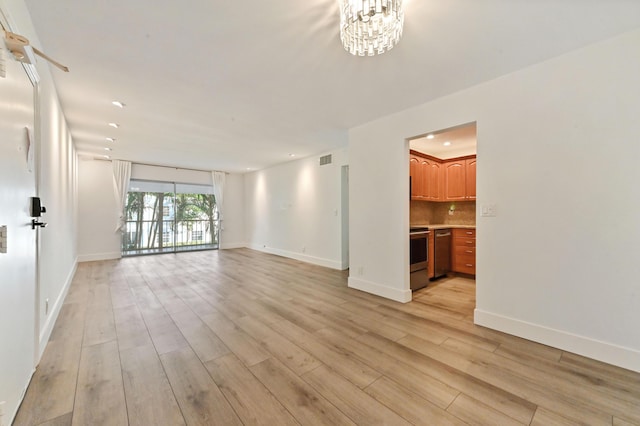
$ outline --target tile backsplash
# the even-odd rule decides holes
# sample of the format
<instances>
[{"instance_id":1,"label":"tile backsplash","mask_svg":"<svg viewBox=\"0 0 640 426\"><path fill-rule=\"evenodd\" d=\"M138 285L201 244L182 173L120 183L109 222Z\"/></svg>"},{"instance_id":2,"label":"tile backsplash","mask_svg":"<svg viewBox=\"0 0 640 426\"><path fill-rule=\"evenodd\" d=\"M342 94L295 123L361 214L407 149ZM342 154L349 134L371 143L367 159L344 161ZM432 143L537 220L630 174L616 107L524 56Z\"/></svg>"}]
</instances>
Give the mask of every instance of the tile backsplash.
<instances>
[{"instance_id":1,"label":"tile backsplash","mask_svg":"<svg viewBox=\"0 0 640 426\"><path fill-rule=\"evenodd\" d=\"M439 224L462 225L475 225L476 221L476 201L445 202L410 201L410 224ZM455 207L453 215L449 215L449 210L452 205Z\"/></svg>"}]
</instances>

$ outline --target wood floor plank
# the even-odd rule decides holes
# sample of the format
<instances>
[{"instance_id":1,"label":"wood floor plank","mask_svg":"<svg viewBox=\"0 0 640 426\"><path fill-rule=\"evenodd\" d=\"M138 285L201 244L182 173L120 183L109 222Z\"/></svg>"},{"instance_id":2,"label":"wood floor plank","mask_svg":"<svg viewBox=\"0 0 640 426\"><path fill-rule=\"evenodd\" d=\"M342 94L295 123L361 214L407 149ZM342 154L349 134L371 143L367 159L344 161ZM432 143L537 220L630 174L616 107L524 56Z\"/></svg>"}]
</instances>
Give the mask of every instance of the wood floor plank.
<instances>
[{"instance_id":1,"label":"wood floor plank","mask_svg":"<svg viewBox=\"0 0 640 426\"><path fill-rule=\"evenodd\" d=\"M308 352L324 364L329 365L337 372L360 388L364 388L381 376L381 373L372 368L366 364L348 355L320 342L315 339L313 334L307 332L298 326L287 321L282 321L271 324L272 328L282 335L286 335L294 343Z\"/></svg>"},{"instance_id":2,"label":"wood floor plank","mask_svg":"<svg viewBox=\"0 0 640 426\"><path fill-rule=\"evenodd\" d=\"M187 347L163 354L160 358L187 425L243 425L231 406L224 397L220 390L209 375L206 369L191 348Z\"/></svg>"},{"instance_id":3,"label":"wood floor plank","mask_svg":"<svg viewBox=\"0 0 640 426\"><path fill-rule=\"evenodd\" d=\"M480 402L461 393L447 409L448 412L461 419L467 424L479 426L486 425L517 426L525 424L519 422Z\"/></svg>"},{"instance_id":4,"label":"wood floor plank","mask_svg":"<svg viewBox=\"0 0 640 426\"><path fill-rule=\"evenodd\" d=\"M632 423L614 416L613 419L612 425L615 426L638 426L638 423Z\"/></svg>"},{"instance_id":5,"label":"wood floor plank","mask_svg":"<svg viewBox=\"0 0 640 426\"><path fill-rule=\"evenodd\" d=\"M234 409L242 421L246 424L271 426L272 425L297 425L298 423L282 405L247 368L235 355L231 354L206 362L205 366L220 389Z\"/></svg>"},{"instance_id":6,"label":"wood floor plank","mask_svg":"<svg viewBox=\"0 0 640 426\"><path fill-rule=\"evenodd\" d=\"M329 368L323 365L309 372L302 375L302 379L310 385L330 402L357 424L370 425L411 425L405 420L393 411Z\"/></svg>"},{"instance_id":7,"label":"wood floor plank","mask_svg":"<svg viewBox=\"0 0 640 426\"><path fill-rule=\"evenodd\" d=\"M373 347L368 346L358 341L342 335L334 329L324 329L315 333L325 344L349 357L353 357L379 371L388 377L407 386L412 391L438 406L445 409L455 398L459 393L459 391L440 381L415 369L401 360L388 355Z\"/></svg>"},{"instance_id":8,"label":"wood floor plank","mask_svg":"<svg viewBox=\"0 0 640 426\"><path fill-rule=\"evenodd\" d=\"M420 371L433 378L488 405L497 409L505 414L526 424L531 420L536 408L536 404L469 374L466 365L457 364L450 365L440 359L432 358L410 346L405 342L427 342L411 335L396 342L389 341L378 336L369 334L361 336L358 340L365 343L372 348L379 348L394 359L402 360L415 370ZM429 342L428 345L438 348L440 347Z\"/></svg>"},{"instance_id":9,"label":"wood floor plank","mask_svg":"<svg viewBox=\"0 0 640 426\"><path fill-rule=\"evenodd\" d=\"M156 314L144 316L144 320L154 345L158 353L162 354L188 347L189 344L171 318L168 313L163 311Z\"/></svg>"},{"instance_id":10,"label":"wood floor plank","mask_svg":"<svg viewBox=\"0 0 640 426\"><path fill-rule=\"evenodd\" d=\"M278 359L289 368L299 375L318 367L320 363L316 358L269 327L256 319L247 316L239 319L236 322L244 331L255 339L273 356Z\"/></svg>"},{"instance_id":11,"label":"wood floor plank","mask_svg":"<svg viewBox=\"0 0 640 426\"><path fill-rule=\"evenodd\" d=\"M113 312L118 343L120 351L140 346L144 346L152 344L151 338L145 323L136 305L131 305L119 308L114 308Z\"/></svg>"},{"instance_id":12,"label":"wood floor plank","mask_svg":"<svg viewBox=\"0 0 640 426\"><path fill-rule=\"evenodd\" d=\"M71 426L72 422L72 420L73 412L70 412L51 420L38 424L38 426Z\"/></svg>"},{"instance_id":13,"label":"wood floor plank","mask_svg":"<svg viewBox=\"0 0 640 426\"><path fill-rule=\"evenodd\" d=\"M120 362L117 343L115 340L110 342L83 347L79 367L78 380L72 425L87 425L91 424L112 425L120 425L127 424L127 415Z\"/></svg>"},{"instance_id":14,"label":"wood floor plank","mask_svg":"<svg viewBox=\"0 0 640 426\"><path fill-rule=\"evenodd\" d=\"M270 355L260 344L224 315L216 312L201 317L203 321L244 364L250 366L268 359Z\"/></svg>"},{"instance_id":15,"label":"wood floor plank","mask_svg":"<svg viewBox=\"0 0 640 426\"><path fill-rule=\"evenodd\" d=\"M301 424L348 425L355 425L352 421L305 382L277 360L271 358L249 368L252 372L263 384Z\"/></svg>"},{"instance_id":16,"label":"wood floor plank","mask_svg":"<svg viewBox=\"0 0 640 426\"><path fill-rule=\"evenodd\" d=\"M73 411L76 387L81 351L81 337L74 339L59 339L49 342L29 386L14 422L15 425L35 425L58 417Z\"/></svg>"},{"instance_id":17,"label":"wood floor plank","mask_svg":"<svg viewBox=\"0 0 640 426\"><path fill-rule=\"evenodd\" d=\"M83 346L89 346L116 340L116 333L112 307L108 307L92 308L88 309L85 322L85 328L83 342Z\"/></svg>"},{"instance_id":18,"label":"wood floor plank","mask_svg":"<svg viewBox=\"0 0 640 426\"><path fill-rule=\"evenodd\" d=\"M159 358L152 344L143 345L120 351L125 394L129 424L142 426L167 424L174 425L181 425L185 423Z\"/></svg>"},{"instance_id":19,"label":"wood floor plank","mask_svg":"<svg viewBox=\"0 0 640 426\"><path fill-rule=\"evenodd\" d=\"M538 407L530 425L531 426L574 426L576 422L544 408L545 407Z\"/></svg>"},{"instance_id":20,"label":"wood floor plank","mask_svg":"<svg viewBox=\"0 0 640 426\"><path fill-rule=\"evenodd\" d=\"M427 400L408 390L399 384L385 377L381 377L365 389L367 393L415 425L423 424L427 421L434 425L445 426L460 426L465 424L461 420L449 413L444 409L438 407Z\"/></svg>"},{"instance_id":21,"label":"wood floor plank","mask_svg":"<svg viewBox=\"0 0 640 426\"><path fill-rule=\"evenodd\" d=\"M504 370L497 365L493 366L483 363L477 363L462 355L435 345L410 335L402 339L398 343L461 371L464 371L493 386L497 389L501 389L537 405L541 405L561 413L574 420L596 425L610 425L611 417L599 410L594 409L591 404L578 401L572 398L572 395L557 392L551 388L536 384ZM482 401L482 395L475 395L477 399Z\"/></svg>"},{"instance_id":22,"label":"wood floor plank","mask_svg":"<svg viewBox=\"0 0 640 426\"><path fill-rule=\"evenodd\" d=\"M63 303L58 317L50 337L50 341L63 340L61 341L81 339L84 334L84 330L86 315L86 305L81 303Z\"/></svg>"},{"instance_id":23,"label":"wood floor plank","mask_svg":"<svg viewBox=\"0 0 640 426\"><path fill-rule=\"evenodd\" d=\"M171 314L172 318L191 347L201 360L204 362L229 354L230 350L224 343L194 312L188 310Z\"/></svg>"},{"instance_id":24,"label":"wood floor plank","mask_svg":"<svg viewBox=\"0 0 640 426\"><path fill-rule=\"evenodd\" d=\"M608 412L622 416L626 416L634 422L640 422L640 408L632 404L634 397L624 392L619 392L611 386L605 388L599 383L594 386L584 386L592 383L587 376L566 375L563 380L559 380L560 376L565 375L564 371L555 368L551 370L546 362L531 361L525 365L520 362L496 354L478 350L461 342L450 340L453 342L449 349L458 354L464 354L468 359L485 363L493 368L497 368L534 383L538 386L553 385L554 390L562 395L571 393L572 402L580 402L599 411Z\"/></svg>"},{"instance_id":25,"label":"wood floor plank","mask_svg":"<svg viewBox=\"0 0 640 426\"><path fill-rule=\"evenodd\" d=\"M135 299L131 290L125 282L125 287L117 286L119 287L111 286L110 290L111 296L112 305L113 309L126 307L135 305Z\"/></svg>"}]
</instances>

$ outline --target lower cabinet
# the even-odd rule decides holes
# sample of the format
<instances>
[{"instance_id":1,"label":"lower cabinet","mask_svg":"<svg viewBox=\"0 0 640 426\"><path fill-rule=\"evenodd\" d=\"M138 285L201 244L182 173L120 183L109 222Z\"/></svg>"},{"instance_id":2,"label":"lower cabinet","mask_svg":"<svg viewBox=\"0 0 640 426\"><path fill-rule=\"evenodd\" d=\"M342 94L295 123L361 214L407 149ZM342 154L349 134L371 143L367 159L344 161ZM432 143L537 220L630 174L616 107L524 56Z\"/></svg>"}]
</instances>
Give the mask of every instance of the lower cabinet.
<instances>
[{"instance_id":1,"label":"lower cabinet","mask_svg":"<svg viewBox=\"0 0 640 426\"><path fill-rule=\"evenodd\" d=\"M476 274L476 229L466 229L454 228L453 231L452 258L452 268L454 272L463 273L472 275Z\"/></svg>"}]
</instances>

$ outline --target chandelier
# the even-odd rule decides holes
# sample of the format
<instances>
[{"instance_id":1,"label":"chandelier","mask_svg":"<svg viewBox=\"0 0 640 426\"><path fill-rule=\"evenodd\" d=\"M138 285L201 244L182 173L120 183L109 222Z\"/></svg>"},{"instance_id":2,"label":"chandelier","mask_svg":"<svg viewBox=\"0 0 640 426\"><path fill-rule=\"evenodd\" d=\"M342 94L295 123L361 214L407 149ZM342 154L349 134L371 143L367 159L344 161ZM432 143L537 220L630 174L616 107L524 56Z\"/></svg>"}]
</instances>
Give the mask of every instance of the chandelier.
<instances>
[{"instance_id":1,"label":"chandelier","mask_svg":"<svg viewBox=\"0 0 640 426\"><path fill-rule=\"evenodd\" d=\"M339 0L340 8L340 36L344 47L349 53L360 56L380 54L394 47L402 35L404 16L402 4L402 0Z\"/></svg>"}]
</instances>

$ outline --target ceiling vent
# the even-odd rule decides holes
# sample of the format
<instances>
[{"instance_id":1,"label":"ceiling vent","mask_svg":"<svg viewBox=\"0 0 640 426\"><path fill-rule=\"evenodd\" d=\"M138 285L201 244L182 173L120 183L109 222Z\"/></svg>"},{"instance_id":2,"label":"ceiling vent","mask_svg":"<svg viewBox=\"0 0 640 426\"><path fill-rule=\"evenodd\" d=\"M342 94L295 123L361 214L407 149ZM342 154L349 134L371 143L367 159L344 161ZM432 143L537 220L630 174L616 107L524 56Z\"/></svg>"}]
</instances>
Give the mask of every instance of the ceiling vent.
<instances>
[{"instance_id":1,"label":"ceiling vent","mask_svg":"<svg viewBox=\"0 0 640 426\"><path fill-rule=\"evenodd\" d=\"M333 163L332 162L332 155L330 154L323 156L320 157L319 162L320 166L321 166Z\"/></svg>"}]
</instances>

